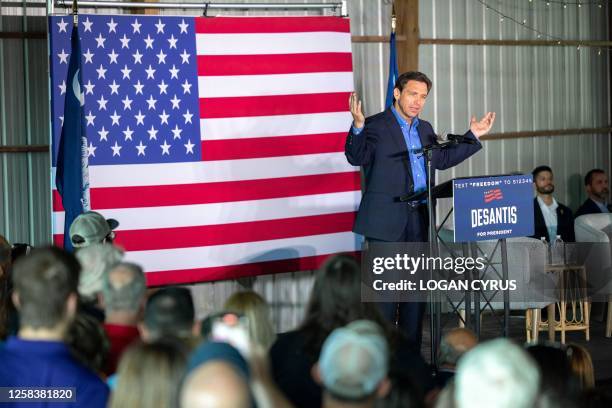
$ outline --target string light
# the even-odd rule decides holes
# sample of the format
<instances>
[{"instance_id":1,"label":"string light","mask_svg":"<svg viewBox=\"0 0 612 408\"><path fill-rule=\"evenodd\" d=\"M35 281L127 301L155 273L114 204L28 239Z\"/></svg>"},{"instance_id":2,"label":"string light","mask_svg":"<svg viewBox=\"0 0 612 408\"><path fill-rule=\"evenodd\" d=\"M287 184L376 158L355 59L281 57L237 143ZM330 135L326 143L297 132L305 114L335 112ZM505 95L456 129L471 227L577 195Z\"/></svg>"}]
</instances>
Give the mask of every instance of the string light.
<instances>
[{"instance_id":1,"label":"string light","mask_svg":"<svg viewBox=\"0 0 612 408\"><path fill-rule=\"evenodd\" d=\"M502 23L506 20L508 20L522 26L522 27L535 33L538 39L542 39L543 37L549 40L553 40L559 47L565 41L563 38L546 33L531 26L527 25L527 19L523 19L520 21L513 17L505 14L499 10L485 2L485 0L475 0L483 6L488 11L495 13L499 16L499 22ZM584 4L598 5L601 9L602 6L601 1L597 2L567 2L550 0L545 2L549 7L551 3L563 4L565 10L569 4L577 5L579 7ZM576 49L579 53L583 44L578 43L578 44ZM597 55L601 57L602 48L597 48ZM603 49L609 52L612 50L608 47ZM528 0L531 4L534 0Z\"/></svg>"},{"instance_id":2,"label":"string light","mask_svg":"<svg viewBox=\"0 0 612 408\"><path fill-rule=\"evenodd\" d=\"M569 5L577 5L579 8L583 5L597 5L602 8L602 3L609 3L612 1L610 0L586 1L574 1L552 0L542 0L540 1L545 1L547 6L549 6L552 4L559 4L564 6L564 8ZM529 4L533 2L533 0L529 0Z\"/></svg>"},{"instance_id":3,"label":"string light","mask_svg":"<svg viewBox=\"0 0 612 408\"><path fill-rule=\"evenodd\" d=\"M521 25L526 29L531 31L538 35L538 38L544 37L553 40L560 41L564 39L546 33L531 26L527 25L527 19L520 21L511 16L507 15L503 13L499 10L488 4L483 0L475 0L483 6L488 10L497 14L500 22L507 20L511 21L519 25Z\"/></svg>"}]
</instances>

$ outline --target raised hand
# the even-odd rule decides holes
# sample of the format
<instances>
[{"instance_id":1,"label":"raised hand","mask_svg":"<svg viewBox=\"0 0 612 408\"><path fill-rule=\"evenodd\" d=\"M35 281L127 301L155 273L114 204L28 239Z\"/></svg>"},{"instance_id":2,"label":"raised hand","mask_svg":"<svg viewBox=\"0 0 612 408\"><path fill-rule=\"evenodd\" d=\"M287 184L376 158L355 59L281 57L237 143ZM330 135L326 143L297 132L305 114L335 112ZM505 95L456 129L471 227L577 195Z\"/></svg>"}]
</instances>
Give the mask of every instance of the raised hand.
<instances>
[{"instance_id":1,"label":"raised hand","mask_svg":"<svg viewBox=\"0 0 612 408\"><path fill-rule=\"evenodd\" d=\"M495 119L495 112L488 112L481 120L477 121L475 116L472 116L470 123L470 129L474 135L478 138L488 133L492 127Z\"/></svg>"},{"instance_id":2,"label":"raised hand","mask_svg":"<svg viewBox=\"0 0 612 408\"><path fill-rule=\"evenodd\" d=\"M352 92L349 98L349 105L350 111L353 117L354 125L357 128L363 128L365 121L365 117L362 111L362 106L361 102L358 98L357 92Z\"/></svg>"}]
</instances>

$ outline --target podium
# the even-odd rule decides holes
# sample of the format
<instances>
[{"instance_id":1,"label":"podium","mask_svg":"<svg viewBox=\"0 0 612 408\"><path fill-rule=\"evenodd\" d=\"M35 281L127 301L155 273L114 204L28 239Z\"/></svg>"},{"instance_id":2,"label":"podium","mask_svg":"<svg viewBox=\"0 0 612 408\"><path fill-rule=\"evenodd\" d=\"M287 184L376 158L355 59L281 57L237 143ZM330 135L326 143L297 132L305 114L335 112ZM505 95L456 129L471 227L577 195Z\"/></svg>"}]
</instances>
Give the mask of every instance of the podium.
<instances>
[{"instance_id":1,"label":"podium","mask_svg":"<svg viewBox=\"0 0 612 408\"><path fill-rule=\"evenodd\" d=\"M454 257L478 256L477 241L496 241L494 249L487 259L486 268L481 275L477 268L466 273L465 280L483 280L489 269L496 270L493 260L498 250L501 257L501 281L508 281L508 267L507 238L533 235L533 208L532 175L512 174L481 177L469 177L453 179L430 188L426 192L399 197L399 201L420 201L426 198L430 208L429 239L431 256L439 256L441 244ZM463 320L466 326L472 328L480 336L480 317L483 310L491 305L493 296L487 297L484 292L467 290L464 299L458 303L451 302L447 294L446 299L455 313ZM441 334L441 294L433 291L430 298L430 323L432 343L432 361L436 361L434 356ZM452 214L454 222L454 242L461 242L461 255L440 239L440 232ZM453 205L437 228L433 211L435 199L453 198ZM504 314L503 333L506 337L509 333L509 293L507 289L503 293ZM464 305L465 318L459 312L462 303ZM430 276L434 276L434 271L430 271ZM484 299L484 308L480 305Z\"/></svg>"}]
</instances>

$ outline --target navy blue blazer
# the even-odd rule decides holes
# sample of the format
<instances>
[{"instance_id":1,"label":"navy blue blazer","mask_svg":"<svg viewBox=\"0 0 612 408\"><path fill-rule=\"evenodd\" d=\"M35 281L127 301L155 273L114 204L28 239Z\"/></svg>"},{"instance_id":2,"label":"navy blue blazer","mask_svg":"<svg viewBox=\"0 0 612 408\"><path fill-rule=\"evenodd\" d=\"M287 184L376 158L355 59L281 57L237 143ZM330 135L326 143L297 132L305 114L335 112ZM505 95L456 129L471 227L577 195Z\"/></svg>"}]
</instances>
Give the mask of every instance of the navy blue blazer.
<instances>
[{"instance_id":1,"label":"navy blue blazer","mask_svg":"<svg viewBox=\"0 0 612 408\"><path fill-rule=\"evenodd\" d=\"M354 225L353 231L366 237L394 242L399 239L407 226L410 203L399 202L398 198L414 192L413 181L406 143L399 124L392 111L388 109L365 120L365 128L357 136L350 129L345 146L345 153L348 160L352 165L363 167L365 179L365 189ZM434 151L432 161L433 174L432 180L435 184L435 169L443 170L455 166L482 148L481 144L469 130L464 137L476 140L474 144L457 144L447 149ZM427 146L436 143L436 136L430 122L419 119L418 132L422 145Z\"/></svg>"},{"instance_id":2,"label":"navy blue blazer","mask_svg":"<svg viewBox=\"0 0 612 408\"><path fill-rule=\"evenodd\" d=\"M583 204L579 207L574 215L575 219L576 218L582 215L589 214L595 214L602 213L601 209L599 207L594 201L589 198L587 198ZM608 210L612 212L612 210ZM610 208L610 206L607 207Z\"/></svg>"},{"instance_id":3,"label":"navy blue blazer","mask_svg":"<svg viewBox=\"0 0 612 408\"><path fill-rule=\"evenodd\" d=\"M557 218L557 235L560 235L562 240L565 242L575 242L574 219L572 212L568 207L558 202L558 206L556 210ZM555 241L556 237L550 237L545 222L537 197L534 200L534 233L531 237L538 239L542 237L546 237L548 242L551 243Z\"/></svg>"}]
</instances>

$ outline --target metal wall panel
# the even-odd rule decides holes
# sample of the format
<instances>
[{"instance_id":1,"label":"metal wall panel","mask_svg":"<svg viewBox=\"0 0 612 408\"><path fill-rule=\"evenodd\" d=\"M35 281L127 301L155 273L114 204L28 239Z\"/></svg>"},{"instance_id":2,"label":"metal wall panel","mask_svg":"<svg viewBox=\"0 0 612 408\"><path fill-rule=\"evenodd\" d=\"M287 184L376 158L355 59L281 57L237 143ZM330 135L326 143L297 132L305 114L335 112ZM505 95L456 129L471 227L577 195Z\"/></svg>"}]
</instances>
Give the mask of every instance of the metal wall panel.
<instances>
[{"instance_id":1,"label":"metal wall panel","mask_svg":"<svg viewBox=\"0 0 612 408\"><path fill-rule=\"evenodd\" d=\"M556 46L497 46L421 45L420 50L420 69L431 76L434 86L422 116L431 121L438 132L463 133L467 128L470 115L482 116L486 111L497 111L497 118L492 132L505 132L556 129L604 127L609 125L609 70L607 53L596 48ZM438 183L454 177L499 174L517 171L528 173L539 164L549 164L555 172L557 198L574 209L585 199L582 177L590 168L601 167L610 172L610 136L605 134L510 139L484 142L484 150L455 168L440 173ZM539 38L536 33L489 10L476 0L427 0L420 2L419 24L422 38L479 39L517 40ZM539 1L527 2L488 0L487 4L529 26L563 39L608 40L607 10L596 5L568 5L566 9L560 4ZM439 211L444 213L451 207L449 202L440 204Z\"/></svg>"},{"instance_id":2,"label":"metal wall panel","mask_svg":"<svg viewBox=\"0 0 612 408\"><path fill-rule=\"evenodd\" d=\"M420 70L430 75L435 84L422 117L432 122L438 132L465 132L471 114L480 116L487 110L495 110L498 114L494 132L606 126L610 123L609 106L609 70L607 54L598 55L597 49L565 47L517 47L422 45L419 49ZM538 164L549 164L556 171L557 191L559 199L574 208L583 200L582 175L595 165L610 170L610 140L608 135L579 135L492 141L484 142L484 150L454 169L441 173L439 182L453 177L521 171L528 172ZM48 144L48 100L46 40L0 40L0 139L3 144ZM12 240L40 244L48 242L50 227L49 155L44 153L0 155L0 231ZM427 38L536 39L536 35L520 26L500 19L476 0L422 0L419 6L420 36ZM607 11L590 5L565 9L558 5L546 6L543 1L486 0L493 6L545 32L568 39L608 39ZM313 280L313 273L290 273L258 277L252 286L270 301L278 330L288 330L300 322ZM353 66L356 90L361 94L366 115L374 114L383 109L388 71L388 43L353 43ZM390 31L391 0L348 0L348 7L353 35L388 35ZM199 317L219 308L230 294L242 287L237 281L192 285ZM0 31L45 31L45 18L29 17L24 28L22 18L5 16L23 14L22 9L1 7ZM316 15L322 12L268 11L212 11L208 14L241 15ZM28 15L44 16L45 8L28 8ZM159 14L194 14L177 10L162 10ZM124 12L120 10L99 9L100 13L111 14ZM440 203L441 212L449 207L448 203Z\"/></svg>"},{"instance_id":3,"label":"metal wall panel","mask_svg":"<svg viewBox=\"0 0 612 408\"><path fill-rule=\"evenodd\" d=\"M366 116L375 114L383 109L385 100L388 75L389 47L388 43L353 43L352 49L353 53L353 67L355 82L355 89L362 100L362 106ZM383 0L349 0L348 9L351 22L351 31L353 35L378 35L389 36L391 28L391 1Z\"/></svg>"},{"instance_id":4,"label":"metal wall panel","mask_svg":"<svg viewBox=\"0 0 612 408\"><path fill-rule=\"evenodd\" d=\"M42 39L1 39L0 44L0 79L2 83L0 90L0 139L4 145L48 144L48 86L46 60L46 41ZM47 153L2 153L0 157L0 176L2 187L2 199L0 203L0 232L12 242L26 242L38 245L49 242L50 221L49 158ZM44 32L46 27L44 17L29 17L25 19L18 14L22 9L2 7L0 31L7 32Z\"/></svg>"}]
</instances>

